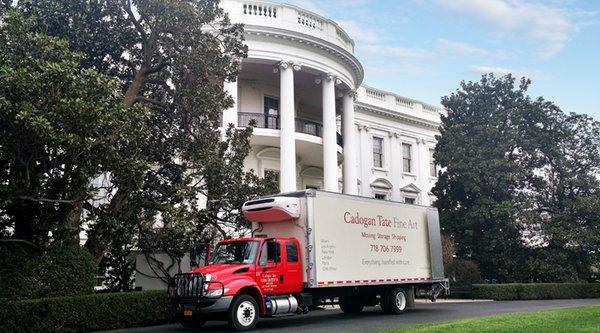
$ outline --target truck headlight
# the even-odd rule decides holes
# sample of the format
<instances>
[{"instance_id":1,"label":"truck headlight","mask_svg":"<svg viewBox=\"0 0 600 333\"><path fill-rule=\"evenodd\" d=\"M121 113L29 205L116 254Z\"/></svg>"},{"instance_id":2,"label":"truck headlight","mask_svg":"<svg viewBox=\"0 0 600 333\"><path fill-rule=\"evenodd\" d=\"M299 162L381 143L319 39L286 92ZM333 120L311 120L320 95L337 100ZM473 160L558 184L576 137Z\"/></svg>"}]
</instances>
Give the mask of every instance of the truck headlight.
<instances>
[{"instance_id":1,"label":"truck headlight","mask_svg":"<svg viewBox=\"0 0 600 333\"><path fill-rule=\"evenodd\" d=\"M223 289L219 288L220 289L210 290L206 291L205 296L211 298L217 298L223 296L223 294L227 292L228 290L227 288Z\"/></svg>"}]
</instances>

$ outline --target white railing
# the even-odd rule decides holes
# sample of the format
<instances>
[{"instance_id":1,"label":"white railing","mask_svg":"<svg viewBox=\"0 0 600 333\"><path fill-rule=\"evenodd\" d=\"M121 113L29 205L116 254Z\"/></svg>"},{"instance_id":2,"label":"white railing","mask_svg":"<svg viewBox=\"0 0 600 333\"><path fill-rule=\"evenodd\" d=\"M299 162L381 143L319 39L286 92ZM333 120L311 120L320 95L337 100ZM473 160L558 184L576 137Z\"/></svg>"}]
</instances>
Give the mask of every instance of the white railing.
<instances>
[{"instance_id":1,"label":"white railing","mask_svg":"<svg viewBox=\"0 0 600 333\"><path fill-rule=\"evenodd\" d=\"M385 93L371 89L366 89L366 95L371 98L383 101L385 101Z\"/></svg>"},{"instance_id":2,"label":"white railing","mask_svg":"<svg viewBox=\"0 0 600 333\"><path fill-rule=\"evenodd\" d=\"M277 18L277 7L268 4L248 2L243 4L243 14L248 15L261 16L268 17Z\"/></svg>"},{"instance_id":3,"label":"white railing","mask_svg":"<svg viewBox=\"0 0 600 333\"><path fill-rule=\"evenodd\" d=\"M293 31L309 35L324 40L337 46L351 53L354 53L354 43L344 30L335 22L327 18L303 9L293 5L283 4L275 2L256 0L221 0L220 5L228 14L233 23L241 23L250 26L258 26L271 27L283 30Z\"/></svg>"},{"instance_id":4,"label":"white railing","mask_svg":"<svg viewBox=\"0 0 600 333\"><path fill-rule=\"evenodd\" d=\"M423 110L426 111L437 114L438 112L439 114L439 109L433 106L423 103Z\"/></svg>"},{"instance_id":5,"label":"white railing","mask_svg":"<svg viewBox=\"0 0 600 333\"><path fill-rule=\"evenodd\" d=\"M382 109L405 114L415 117L425 119L429 121L439 121L439 117L441 114L445 114L445 110L442 108L405 97L392 93L381 90L364 85L362 85L358 90L357 101L369 105Z\"/></svg>"},{"instance_id":6,"label":"white railing","mask_svg":"<svg viewBox=\"0 0 600 333\"><path fill-rule=\"evenodd\" d=\"M337 38L341 41L346 45L350 46L352 45L352 41L351 40L345 32L339 28L336 28L336 34Z\"/></svg>"},{"instance_id":7,"label":"white railing","mask_svg":"<svg viewBox=\"0 0 600 333\"><path fill-rule=\"evenodd\" d=\"M299 11L298 10L297 18L297 22L302 25L310 27L315 29L322 30L323 30L323 21L315 16L314 16L307 12Z\"/></svg>"},{"instance_id":8,"label":"white railing","mask_svg":"<svg viewBox=\"0 0 600 333\"><path fill-rule=\"evenodd\" d=\"M397 96L395 99L397 105L403 106L408 108L412 108L414 107L414 103L412 100L402 97Z\"/></svg>"}]
</instances>

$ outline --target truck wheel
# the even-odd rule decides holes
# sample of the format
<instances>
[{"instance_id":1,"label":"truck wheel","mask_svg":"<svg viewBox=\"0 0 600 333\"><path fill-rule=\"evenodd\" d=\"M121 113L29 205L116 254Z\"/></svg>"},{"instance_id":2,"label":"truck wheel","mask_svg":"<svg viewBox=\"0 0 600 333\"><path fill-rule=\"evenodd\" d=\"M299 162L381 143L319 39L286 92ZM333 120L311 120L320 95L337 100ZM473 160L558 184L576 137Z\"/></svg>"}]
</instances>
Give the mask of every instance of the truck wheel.
<instances>
[{"instance_id":1,"label":"truck wheel","mask_svg":"<svg viewBox=\"0 0 600 333\"><path fill-rule=\"evenodd\" d=\"M362 302L355 300L343 298L339 298L339 304L340 308L344 313L349 314L354 314L362 312L364 305Z\"/></svg>"},{"instance_id":2,"label":"truck wheel","mask_svg":"<svg viewBox=\"0 0 600 333\"><path fill-rule=\"evenodd\" d=\"M203 327L206 322L206 320L202 318L193 318L191 319L184 319L181 323L182 326L187 329L198 329L202 327Z\"/></svg>"},{"instance_id":3,"label":"truck wheel","mask_svg":"<svg viewBox=\"0 0 600 333\"><path fill-rule=\"evenodd\" d=\"M252 297L248 295L238 295L233 300L229 315L229 323L232 329L239 332L251 330L256 324L258 320L259 314L258 306L256 300Z\"/></svg>"},{"instance_id":4,"label":"truck wheel","mask_svg":"<svg viewBox=\"0 0 600 333\"><path fill-rule=\"evenodd\" d=\"M400 314L406 311L407 301L406 291L402 288L398 287L390 290L386 293L382 299L381 303L381 307L384 313L393 314Z\"/></svg>"}]
</instances>

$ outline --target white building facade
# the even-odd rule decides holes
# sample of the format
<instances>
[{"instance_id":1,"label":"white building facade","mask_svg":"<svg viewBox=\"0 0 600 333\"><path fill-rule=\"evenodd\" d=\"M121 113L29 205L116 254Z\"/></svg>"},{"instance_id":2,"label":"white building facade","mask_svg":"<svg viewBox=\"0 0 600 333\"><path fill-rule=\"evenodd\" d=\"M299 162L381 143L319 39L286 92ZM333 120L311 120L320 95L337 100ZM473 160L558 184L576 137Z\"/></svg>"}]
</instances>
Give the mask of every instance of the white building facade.
<instances>
[{"instance_id":1,"label":"white building facade","mask_svg":"<svg viewBox=\"0 0 600 333\"><path fill-rule=\"evenodd\" d=\"M430 205L433 199L430 190L436 179L436 170L431 154L434 147L442 110L427 104L370 87L362 85L364 74L361 64L354 56L354 42L346 32L333 21L295 6L262 1L222 0L221 5L229 14L232 22L245 24L245 43L248 47L248 57L243 61L237 82L225 82L225 89L234 97L235 105L223 113L223 125L248 126L253 120L256 124L251 140L252 150L245 163L248 170L253 169L260 177L272 171L279 175L281 192L312 188L426 205Z\"/></svg>"}]
</instances>

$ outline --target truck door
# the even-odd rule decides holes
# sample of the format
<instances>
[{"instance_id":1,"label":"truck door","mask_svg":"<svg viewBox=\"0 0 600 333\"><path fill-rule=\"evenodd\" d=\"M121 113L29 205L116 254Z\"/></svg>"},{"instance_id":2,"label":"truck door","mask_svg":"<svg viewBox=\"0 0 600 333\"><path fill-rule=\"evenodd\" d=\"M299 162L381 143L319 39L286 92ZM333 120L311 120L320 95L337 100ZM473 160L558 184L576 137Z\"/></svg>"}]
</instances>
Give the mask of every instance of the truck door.
<instances>
[{"instance_id":1,"label":"truck door","mask_svg":"<svg viewBox=\"0 0 600 333\"><path fill-rule=\"evenodd\" d=\"M299 242L294 239L285 240L285 254L284 259L285 259L283 276L284 274L282 292L287 293L299 293L302 289L302 262L300 257Z\"/></svg>"},{"instance_id":2,"label":"truck door","mask_svg":"<svg viewBox=\"0 0 600 333\"><path fill-rule=\"evenodd\" d=\"M283 274L283 269L281 257L281 243L274 239L263 241L263 245L260 252L259 265L256 270L256 280L263 293L269 295L282 294L282 281L285 281Z\"/></svg>"}]
</instances>

